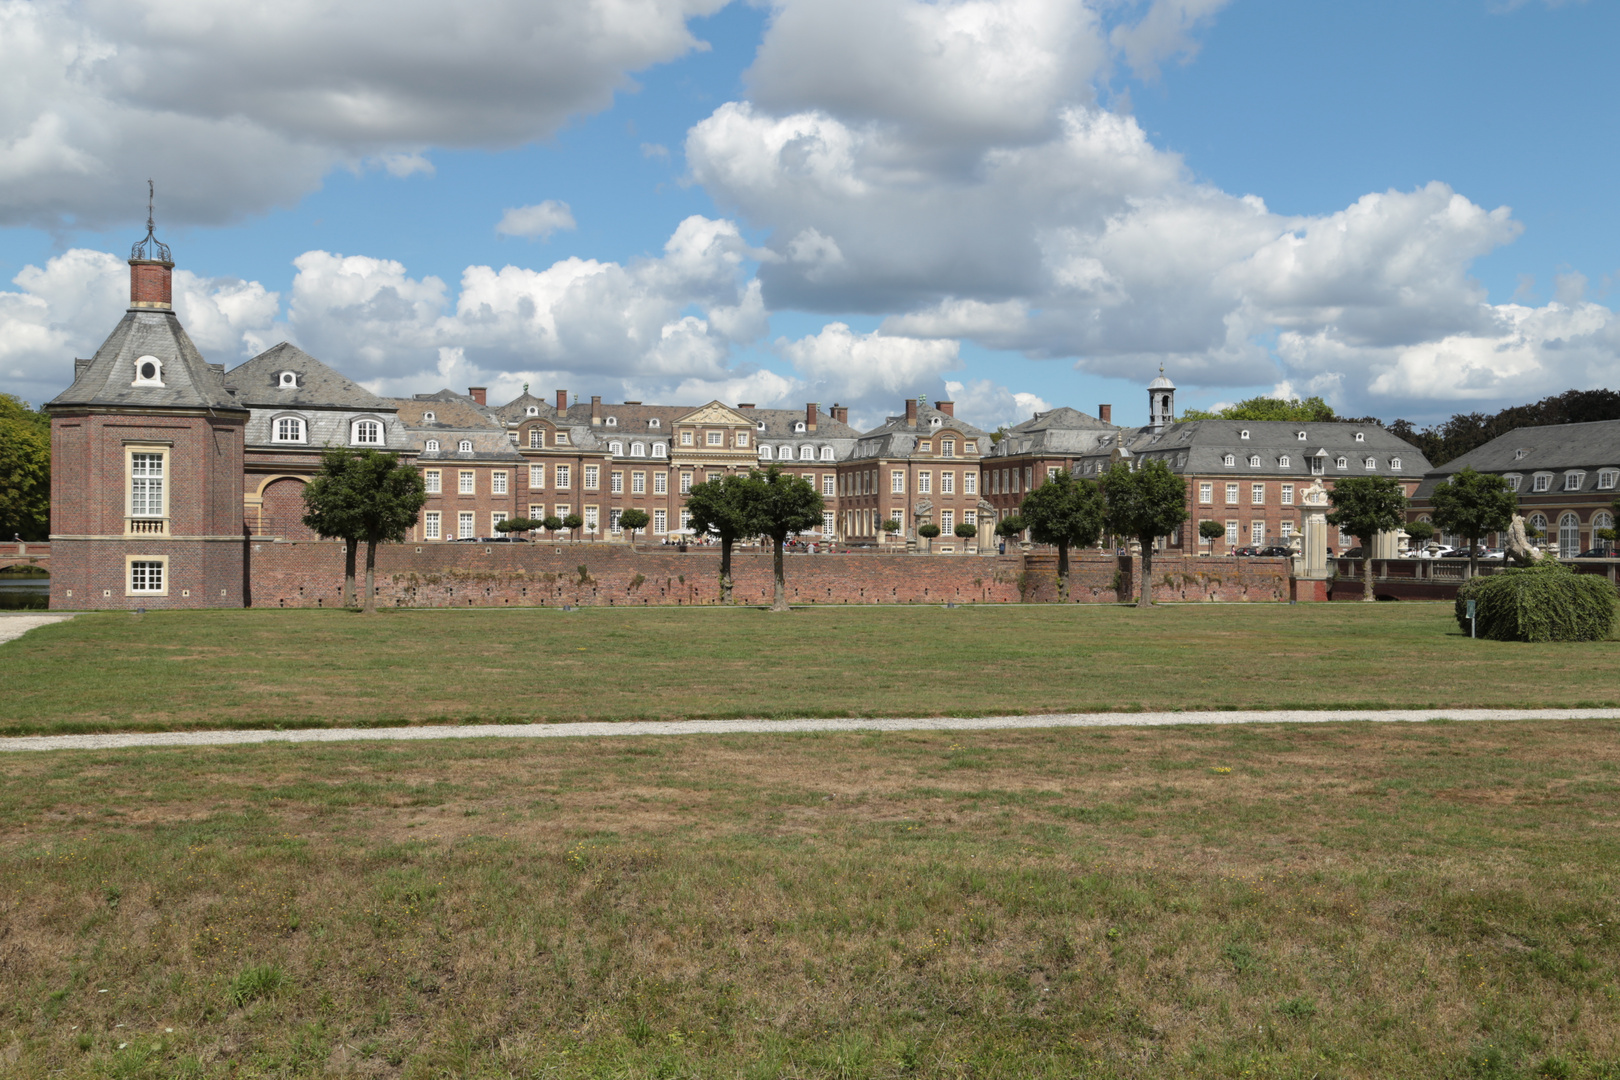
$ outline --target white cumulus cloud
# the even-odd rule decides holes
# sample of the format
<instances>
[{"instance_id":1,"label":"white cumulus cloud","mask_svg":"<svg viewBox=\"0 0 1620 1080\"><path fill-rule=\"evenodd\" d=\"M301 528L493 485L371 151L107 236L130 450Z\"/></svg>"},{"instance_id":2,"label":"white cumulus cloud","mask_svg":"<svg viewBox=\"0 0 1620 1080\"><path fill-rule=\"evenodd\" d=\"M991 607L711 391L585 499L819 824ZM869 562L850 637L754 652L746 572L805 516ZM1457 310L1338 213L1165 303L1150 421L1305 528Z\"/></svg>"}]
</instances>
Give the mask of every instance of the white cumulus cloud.
<instances>
[{"instance_id":1,"label":"white cumulus cloud","mask_svg":"<svg viewBox=\"0 0 1620 1080\"><path fill-rule=\"evenodd\" d=\"M556 200L546 200L538 204L516 208L507 209L496 227L497 234L539 239L546 239L554 232L561 230L572 230L576 228L576 223L569 204Z\"/></svg>"}]
</instances>

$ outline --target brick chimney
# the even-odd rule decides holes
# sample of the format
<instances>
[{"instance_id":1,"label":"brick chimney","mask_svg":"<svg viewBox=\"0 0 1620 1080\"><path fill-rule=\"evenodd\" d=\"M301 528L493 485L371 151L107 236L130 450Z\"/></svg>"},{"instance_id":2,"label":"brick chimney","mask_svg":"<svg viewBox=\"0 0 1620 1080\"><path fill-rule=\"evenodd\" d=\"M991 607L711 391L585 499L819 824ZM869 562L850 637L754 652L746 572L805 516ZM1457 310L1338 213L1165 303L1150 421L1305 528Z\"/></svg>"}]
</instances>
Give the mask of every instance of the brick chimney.
<instances>
[{"instance_id":1,"label":"brick chimney","mask_svg":"<svg viewBox=\"0 0 1620 1080\"><path fill-rule=\"evenodd\" d=\"M808 432L815 432L817 429L817 422L819 403L811 402L806 404L806 427Z\"/></svg>"},{"instance_id":2,"label":"brick chimney","mask_svg":"<svg viewBox=\"0 0 1620 1080\"><path fill-rule=\"evenodd\" d=\"M130 263L130 308L148 310L172 310L172 262L131 258Z\"/></svg>"},{"instance_id":3,"label":"brick chimney","mask_svg":"<svg viewBox=\"0 0 1620 1080\"><path fill-rule=\"evenodd\" d=\"M757 407L755 403L739 403L736 407L740 410L751 410Z\"/></svg>"},{"instance_id":4,"label":"brick chimney","mask_svg":"<svg viewBox=\"0 0 1620 1080\"><path fill-rule=\"evenodd\" d=\"M1098 416L1101 421L1105 423L1111 423L1111 404L1100 404L1099 409Z\"/></svg>"},{"instance_id":5,"label":"brick chimney","mask_svg":"<svg viewBox=\"0 0 1620 1080\"><path fill-rule=\"evenodd\" d=\"M590 423L593 427L602 425L601 404L601 399L600 395L593 395L591 399L591 406Z\"/></svg>"},{"instance_id":6,"label":"brick chimney","mask_svg":"<svg viewBox=\"0 0 1620 1080\"><path fill-rule=\"evenodd\" d=\"M905 405L906 407L905 418L908 427L916 427L918 412L916 399L907 397Z\"/></svg>"},{"instance_id":7,"label":"brick chimney","mask_svg":"<svg viewBox=\"0 0 1620 1080\"><path fill-rule=\"evenodd\" d=\"M559 415L566 415L568 407L568 392L565 390L555 390L556 410Z\"/></svg>"},{"instance_id":8,"label":"brick chimney","mask_svg":"<svg viewBox=\"0 0 1620 1080\"><path fill-rule=\"evenodd\" d=\"M936 409L948 416L954 417L954 402L950 401L936 401L935 404Z\"/></svg>"},{"instance_id":9,"label":"brick chimney","mask_svg":"<svg viewBox=\"0 0 1620 1080\"><path fill-rule=\"evenodd\" d=\"M481 406L486 405L487 387L468 387L468 396Z\"/></svg>"},{"instance_id":10,"label":"brick chimney","mask_svg":"<svg viewBox=\"0 0 1620 1080\"><path fill-rule=\"evenodd\" d=\"M830 409L830 413L834 420L840 423L847 424L848 413L848 409L835 403Z\"/></svg>"}]
</instances>

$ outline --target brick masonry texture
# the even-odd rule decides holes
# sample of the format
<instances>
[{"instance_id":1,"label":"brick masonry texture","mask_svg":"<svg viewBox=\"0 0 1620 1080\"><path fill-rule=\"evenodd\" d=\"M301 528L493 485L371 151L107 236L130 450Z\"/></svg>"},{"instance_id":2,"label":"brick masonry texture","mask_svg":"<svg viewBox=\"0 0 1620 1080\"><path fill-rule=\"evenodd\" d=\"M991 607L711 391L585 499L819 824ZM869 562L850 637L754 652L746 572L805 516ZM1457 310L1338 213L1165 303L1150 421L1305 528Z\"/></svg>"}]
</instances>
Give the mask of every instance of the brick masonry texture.
<instances>
[{"instance_id":1,"label":"brick masonry texture","mask_svg":"<svg viewBox=\"0 0 1620 1080\"><path fill-rule=\"evenodd\" d=\"M434 607L701 605L719 603L718 549L632 551L625 545L480 544L380 546L377 557L378 602L381 606ZM902 604L1056 602L1055 556L794 555L786 556L787 595L793 604ZM249 546L250 602L255 607L313 607L341 605L343 547L332 542L278 543L253 541ZM1154 559L1155 599L1170 601L1279 601L1291 598L1286 559L1217 560L1163 556ZM1135 593L1116 594L1116 585L1134 588L1139 571L1130 557L1090 555L1071 559L1071 603L1114 603ZM734 601L743 604L769 603L773 591L770 552L746 551L733 554Z\"/></svg>"}]
</instances>

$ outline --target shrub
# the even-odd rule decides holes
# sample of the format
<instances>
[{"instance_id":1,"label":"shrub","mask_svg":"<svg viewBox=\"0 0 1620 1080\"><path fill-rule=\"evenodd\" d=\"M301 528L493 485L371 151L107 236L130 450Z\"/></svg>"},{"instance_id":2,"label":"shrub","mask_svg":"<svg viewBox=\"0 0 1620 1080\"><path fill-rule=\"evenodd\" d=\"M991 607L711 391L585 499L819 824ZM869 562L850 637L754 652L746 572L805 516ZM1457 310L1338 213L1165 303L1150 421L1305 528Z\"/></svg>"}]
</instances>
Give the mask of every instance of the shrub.
<instances>
[{"instance_id":1,"label":"shrub","mask_svg":"<svg viewBox=\"0 0 1620 1080\"><path fill-rule=\"evenodd\" d=\"M1505 570L1498 574L1470 579L1459 590L1454 609L1459 628L1468 632L1467 601L1475 600L1478 636L1492 640L1537 642L1558 641L1594 641L1608 639L1614 628L1616 591L1613 585L1600 576L1578 574L1550 557L1529 568Z\"/></svg>"}]
</instances>

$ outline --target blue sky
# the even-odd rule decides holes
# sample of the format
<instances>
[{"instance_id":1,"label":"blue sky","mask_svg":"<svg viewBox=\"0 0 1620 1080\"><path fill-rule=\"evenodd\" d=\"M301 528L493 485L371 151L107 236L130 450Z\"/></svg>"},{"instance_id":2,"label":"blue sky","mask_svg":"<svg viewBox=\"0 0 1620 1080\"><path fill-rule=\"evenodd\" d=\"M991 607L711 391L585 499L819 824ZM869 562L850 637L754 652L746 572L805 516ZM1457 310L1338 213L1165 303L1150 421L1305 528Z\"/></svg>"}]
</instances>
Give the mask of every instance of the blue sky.
<instances>
[{"instance_id":1,"label":"blue sky","mask_svg":"<svg viewBox=\"0 0 1620 1080\"><path fill-rule=\"evenodd\" d=\"M164 32L165 6L0 2L0 51L29 88L9 115L0 223L0 391L48 399L119 317L124 253L141 232L147 174L158 180L158 224L182 271L179 308L209 358L232 364L285 337L384 393L488 383L497 397L521 386L667 401L843 402L871 422L911 395L954 396L969 419L990 426L1050 405L1114 403L1116 420L1145 419L1145 384L1163 363L1188 407L1274 392L1323 393L1344 412L1425 420L1613 382L1620 360L1612 104L1619 96L1620 5L1462 0L1341 5L1251 0L824 1L757 6L708 0L643 0L623 27L573 19L579 5L514 4L483 27L411 2L388 5L390 33L365 35L368 1L335 26L292 9L250 34L209 27ZM496 232L508 209L563 203L574 224L533 238ZM262 90L257 64L285 73L293 92ZM516 40L535 21L548 23L530 46Z\"/></svg>"}]
</instances>

